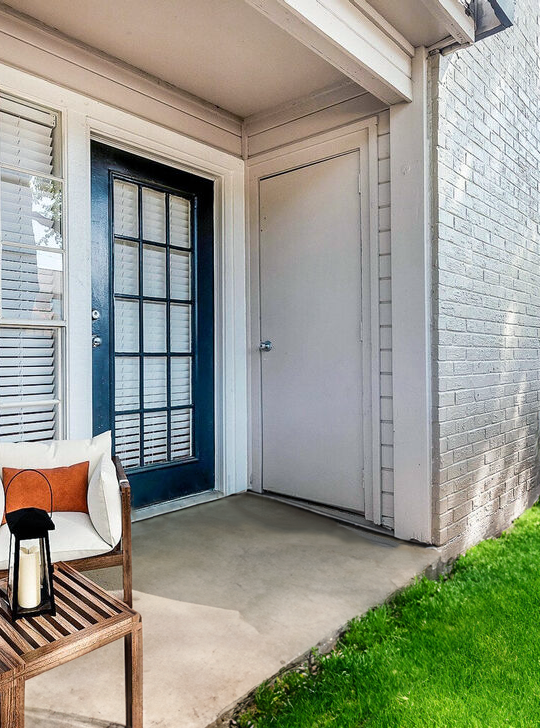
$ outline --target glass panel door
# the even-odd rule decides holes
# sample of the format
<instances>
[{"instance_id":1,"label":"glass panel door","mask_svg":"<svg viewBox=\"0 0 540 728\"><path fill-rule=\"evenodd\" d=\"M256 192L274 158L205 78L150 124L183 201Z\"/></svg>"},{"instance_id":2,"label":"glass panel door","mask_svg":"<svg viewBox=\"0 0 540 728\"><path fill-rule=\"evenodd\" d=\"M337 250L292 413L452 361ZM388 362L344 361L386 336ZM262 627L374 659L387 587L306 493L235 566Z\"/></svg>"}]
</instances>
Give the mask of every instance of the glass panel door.
<instances>
[{"instance_id":1,"label":"glass panel door","mask_svg":"<svg viewBox=\"0 0 540 728\"><path fill-rule=\"evenodd\" d=\"M100 334L100 346L94 346L94 428L96 432L108 425L113 431L115 448L134 484L136 502L141 505L213 488L214 459L213 406L213 261L212 238L212 182L101 145L93 144L93 207L95 223L93 277L95 311L94 336ZM103 374L108 370L110 376L107 412L103 410ZM110 215L106 226L98 215L107 202Z\"/></svg>"}]
</instances>

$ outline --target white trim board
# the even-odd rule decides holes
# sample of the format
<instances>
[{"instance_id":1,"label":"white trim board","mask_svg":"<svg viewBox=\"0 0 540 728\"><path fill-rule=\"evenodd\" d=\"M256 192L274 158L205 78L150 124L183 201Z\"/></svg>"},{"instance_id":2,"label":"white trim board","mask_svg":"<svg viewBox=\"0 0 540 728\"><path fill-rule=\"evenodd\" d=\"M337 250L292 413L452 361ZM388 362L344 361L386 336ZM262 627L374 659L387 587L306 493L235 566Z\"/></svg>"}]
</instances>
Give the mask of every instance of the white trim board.
<instances>
[{"instance_id":1,"label":"white trim board","mask_svg":"<svg viewBox=\"0 0 540 728\"><path fill-rule=\"evenodd\" d=\"M354 83L349 82L326 89L315 95L302 98L276 109L249 117L245 120L244 129L247 136L247 153L249 159L272 149L278 149L286 145L330 130L348 126L362 119L368 119L386 109L387 105Z\"/></svg>"},{"instance_id":2,"label":"white trim board","mask_svg":"<svg viewBox=\"0 0 540 728\"><path fill-rule=\"evenodd\" d=\"M377 120L372 118L336 131L328 132L266 153L248 162L249 176L248 180L250 241L249 248L250 301L249 386L251 401L251 443L250 480L252 490L262 493L262 435L261 418L260 355L258 347L260 339L259 220L259 185L261 179L359 149L361 158L362 263L364 277L362 290L364 396L363 400L364 440L364 478L366 518L376 523L381 523L380 417L379 329L378 274L378 187Z\"/></svg>"},{"instance_id":3,"label":"white trim board","mask_svg":"<svg viewBox=\"0 0 540 728\"><path fill-rule=\"evenodd\" d=\"M196 494L139 508L133 510L132 515L132 522L136 522L149 519L157 516L185 509L186 508L218 500L226 496L222 491L212 490Z\"/></svg>"},{"instance_id":4,"label":"white trim board","mask_svg":"<svg viewBox=\"0 0 540 728\"><path fill-rule=\"evenodd\" d=\"M400 104L390 108L391 239L393 396L394 448L394 511L396 536L405 540L415 540L431 543L432 471L431 446L432 419L431 414L431 330L430 326L431 274L429 202L430 197L427 116L427 56L425 48L418 48L413 62L413 76L416 90L412 104Z\"/></svg>"},{"instance_id":5,"label":"white trim board","mask_svg":"<svg viewBox=\"0 0 540 728\"><path fill-rule=\"evenodd\" d=\"M461 2L461 0L421 0L424 5L435 18L441 22L457 43L464 45L468 45L475 42L475 23L473 14L468 12L468 4Z\"/></svg>"},{"instance_id":6,"label":"white trim board","mask_svg":"<svg viewBox=\"0 0 540 728\"><path fill-rule=\"evenodd\" d=\"M247 404L246 297L244 191L244 162L238 158L160 126L13 68L0 64L0 86L5 92L58 110L63 117L65 140L67 221L66 226L67 271L69 296L66 304L68 325L67 346L68 391L67 436L72 439L89 437L91 433L92 389L91 329L91 211L90 188L90 138L95 137L108 143L215 180L216 320L216 490L228 494L247 489Z\"/></svg>"},{"instance_id":7,"label":"white trim board","mask_svg":"<svg viewBox=\"0 0 540 728\"><path fill-rule=\"evenodd\" d=\"M319 91L267 110L249 116L244 119L244 128L248 136L252 136L311 114L320 110L331 107L354 98L368 94L368 92L353 81L347 80L325 88Z\"/></svg>"}]
</instances>

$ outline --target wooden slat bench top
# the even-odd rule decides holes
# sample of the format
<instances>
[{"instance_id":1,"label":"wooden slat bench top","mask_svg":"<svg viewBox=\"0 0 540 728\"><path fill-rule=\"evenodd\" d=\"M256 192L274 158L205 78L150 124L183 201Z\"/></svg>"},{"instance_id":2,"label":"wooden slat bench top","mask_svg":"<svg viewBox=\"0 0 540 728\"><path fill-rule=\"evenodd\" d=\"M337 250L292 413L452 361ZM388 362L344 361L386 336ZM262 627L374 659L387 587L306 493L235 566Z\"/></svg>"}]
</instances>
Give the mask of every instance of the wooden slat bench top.
<instances>
[{"instance_id":1,"label":"wooden slat bench top","mask_svg":"<svg viewBox=\"0 0 540 728\"><path fill-rule=\"evenodd\" d=\"M44 615L37 617L12 620L7 606L6 579L0 580L0 686L17 679L26 680L123 637L140 637L141 623L140 615L124 603L107 592L67 564L62 562L55 564L53 580L55 593L56 615Z\"/></svg>"}]
</instances>

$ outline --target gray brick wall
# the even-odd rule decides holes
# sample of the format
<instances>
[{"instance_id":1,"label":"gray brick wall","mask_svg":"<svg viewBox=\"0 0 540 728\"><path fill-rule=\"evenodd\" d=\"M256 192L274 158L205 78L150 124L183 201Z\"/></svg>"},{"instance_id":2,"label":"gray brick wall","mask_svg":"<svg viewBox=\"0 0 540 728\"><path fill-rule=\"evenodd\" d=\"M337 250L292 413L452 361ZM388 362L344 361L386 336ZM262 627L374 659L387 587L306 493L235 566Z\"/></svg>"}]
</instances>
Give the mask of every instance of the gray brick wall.
<instances>
[{"instance_id":1,"label":"gray brick wall","mask_svg":"<svg viewBox=\"0 0 540 728\"><path fill-rule=\"evenodd\" d=\"M436 544L453 543L460 549L499 532L538 497L538 441L540 398L540 101L539 0L517 0L515 27L447 57L434 57L431 61L434 186L433 312L434 390L434 540Z\"/></svg>"}]
</instances>

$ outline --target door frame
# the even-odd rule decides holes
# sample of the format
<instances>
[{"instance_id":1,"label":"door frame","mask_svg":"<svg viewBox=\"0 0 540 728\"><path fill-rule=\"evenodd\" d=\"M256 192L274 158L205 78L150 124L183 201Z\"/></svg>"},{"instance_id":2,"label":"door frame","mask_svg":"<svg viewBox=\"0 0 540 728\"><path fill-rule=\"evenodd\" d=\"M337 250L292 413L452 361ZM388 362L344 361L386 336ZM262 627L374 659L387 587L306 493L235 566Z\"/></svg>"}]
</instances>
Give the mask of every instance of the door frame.
<instances>
[{"instance_id":1,"label":"door frame","mask_svg":"<svg viewBox=\"0 0 540 728\"><path fill-rule=\"evenodd\" d=\"M258 346L261 339L260 282L260 224L259 220L260 198L259 192L261 179L355 151L360 152L360 170L359 189L361 216L362 298L360 303L362 311L363 378L364 460L363 476L365 505L365 518L377 524L381 523L380 372L379 323L378 194L377 118L371 118L335 131L324 133L303 141L287 145L248 160L249 221L250 241L248 252L250 314L248 382L251 402L250 417L251 444L249 468L251 488L258 493L263 493L262 474L262 414L261 361Z\"/></svg>"},{"instance_id":2,"label":"door frame","mask_svg":"<svg viewBox=\"0 0 540 728\"><path fill-rule=\"evenodd\" d=\"M88 119L86 127L88 162L90 167L90 143L95 141L213 181L214 185L214 371L215 459L215 486L214 490L142 507L134 511L132 520L136 521L177 510L188 506L206 502L247 489L247 428L242 425L247 422L246 353L246 312L244 254L245 245L243 191L244 185L243 160L229 158L235 162L227 168L222 162L225 153L194 155L162 142L166 130L159 128L159 137L143 137L95 119ZM219 162L214 163L212 158L219 156ZM170 132L177 139L178 134Z\"/></svg>"},{"instance_id":3,"label":"door frame","mask_svg":"<svg viewBox=\"0 0 540 728\"><path fill-rule=\"evenodd\" d=\"M136 291L121 291L120 298L135 293L139 325L136 362L139 375L139 405L120 409L136 409L141 433L146 430L146 410L158 407L145 401L145 360L154 358L142 344L144 325L149 314L144 311L145 301L161 299L165 303L167 323L172 315L174 296L168 281L162 294L153 292L154 299L142 287L141 277L144 269L141 190L159 190L162 194L186 198L189 206L189 243L181 243L191 248L189 294L176 297L190 300L190 357L179 359L174 353L168 332L161 362L166 362L167 380L165 401L160 410L166 412L167 456L164 461L145 463L143 457L139 465L129 471L134 506L137 510L203 492L213 491L215 486L215 441L214 290L214 200L213 181L92 141L92 223L93 227L92 276L93 304L100 313L93 326L93 332L102 338L101 346L93 351L93 427L96 434L110 428L116 443L116 417L119 413L115 398L115 376L118 351L115 341L115 308L118 297L114 283L114 263L117 232L113 231L116 180L135 184L138 191L137 256L138 287ZM172 374L172 361L189 362L191 386L190 410L175 408L168 379ZM173 414L182 415L190 411L191 450L188 456L176 459L169 450L172 446ZM162 251L168 276L174 248L167 225Z\"/></svg>"}]
</instances>

